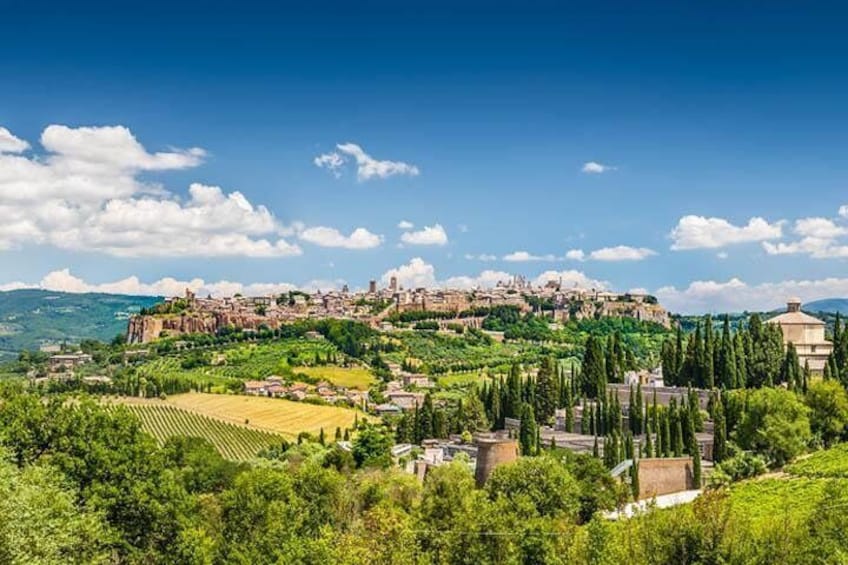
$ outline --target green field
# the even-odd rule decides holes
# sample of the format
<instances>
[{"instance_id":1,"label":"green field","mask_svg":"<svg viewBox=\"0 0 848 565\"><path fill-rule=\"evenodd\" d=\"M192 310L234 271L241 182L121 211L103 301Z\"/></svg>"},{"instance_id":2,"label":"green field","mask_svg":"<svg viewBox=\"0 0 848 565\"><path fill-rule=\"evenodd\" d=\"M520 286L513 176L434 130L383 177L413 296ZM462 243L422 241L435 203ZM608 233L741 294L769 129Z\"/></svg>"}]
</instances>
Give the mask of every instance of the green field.
<instances>
[{"instance_id":1,"label":"green field","mask_svg":"<svg viewBox=\"0 0 848 565\"><path fill-rule=\"evenodd\" d=\"M314 363L316 355L324 359L331 354L341 355L333 345L327 342L296 339L257 343L245 343L227 346L212 351L204 350L194 350L152 359L140 365L137 370L140 376L165 379L174 378L195 382L211 382L218 385L240 380L263 379L272 375L291 376L293 366ZM187 366L188 362L198 360L193 366Z\"/></svg>"},{"instance_id":2,"label":"green field","mask_svg":"<svg viewBox=\"0 0 848 565\"><path fill-rule=\"evenodd\" d=\"M155 437L160 444L169 438L175 436L198 437L208 440L219 452L224 457L231 460L240 461L251 459L262 449L271 445L280 444L283 439L280 435L235 424L226 422L182 409L172 405L153 401L148 403L127 403L126 406L141 422L143 429Z\"/></svg>"},{"instance_id":3,"label":"green field","mask_svg":"<svg viewBox=\"0 0 848 565\"><path fill-rule=\"evenodd\" d=\"M848 478L848 444L840 444L830 449L819 451L786 467L786 471L794 475L807 477L834 478Z\"/></svg>"},{"instance_id":4,"label":"green field","mask_svg":"<svg viewBox=\"0 0 848 565\"><path fill-rule=\"evenodd\" d=\"M293 373L303 373L313 379L326 381L334 385L362 390L367 390L371 384L375 383L375 379L368 369L360 367L342 367L328 365L324 366L304 367L294 367Z\"/></svg>"}]
</instances>

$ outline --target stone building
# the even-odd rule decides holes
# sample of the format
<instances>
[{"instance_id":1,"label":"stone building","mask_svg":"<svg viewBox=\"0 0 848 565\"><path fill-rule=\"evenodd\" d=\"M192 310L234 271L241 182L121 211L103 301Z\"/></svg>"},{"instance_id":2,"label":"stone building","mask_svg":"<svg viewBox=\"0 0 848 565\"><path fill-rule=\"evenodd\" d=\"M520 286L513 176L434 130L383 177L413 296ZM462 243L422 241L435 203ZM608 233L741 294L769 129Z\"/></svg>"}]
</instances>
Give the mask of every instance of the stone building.
<instances>
[{"instance_id":1,"label":"stone building","mask_svg":"<svg viewBox=\"0 0 848 565\"><path fill-rule=\"evenodd\" d=\"M767 323L778 324L781 328L785 347L790 343L794 344L802 367L808 362L812 373L821 374L829 356L833 350L833 344L825 339L825 322L820 320L801 311L801 300L797 298L790 298L787 303L787 311L768 320Z\"/></svg>"}]
</instances>

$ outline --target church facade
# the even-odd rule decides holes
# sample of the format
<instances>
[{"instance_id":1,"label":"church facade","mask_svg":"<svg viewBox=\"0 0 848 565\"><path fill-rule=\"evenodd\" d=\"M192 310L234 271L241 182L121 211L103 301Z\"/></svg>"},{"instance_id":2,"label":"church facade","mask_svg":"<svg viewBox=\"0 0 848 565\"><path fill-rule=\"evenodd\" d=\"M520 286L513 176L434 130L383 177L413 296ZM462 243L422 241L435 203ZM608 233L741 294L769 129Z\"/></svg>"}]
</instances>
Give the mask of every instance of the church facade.
<instances>
[{"instance_id":1,"label":"church facade","mask_svg":"<svg viewBox=\"0 0 848 565\"><path fill-rule=\"evenodd\" d=\"M833 344L825 339L825 322L805 313L801 309L801 300L797 298L790 298L787 303L787 311L768 320L767 323L778 324L782 330L784 345L794 344L802 368L807 362L813 374L821 374L833 349Z\"/></svg>"}]
</instances>

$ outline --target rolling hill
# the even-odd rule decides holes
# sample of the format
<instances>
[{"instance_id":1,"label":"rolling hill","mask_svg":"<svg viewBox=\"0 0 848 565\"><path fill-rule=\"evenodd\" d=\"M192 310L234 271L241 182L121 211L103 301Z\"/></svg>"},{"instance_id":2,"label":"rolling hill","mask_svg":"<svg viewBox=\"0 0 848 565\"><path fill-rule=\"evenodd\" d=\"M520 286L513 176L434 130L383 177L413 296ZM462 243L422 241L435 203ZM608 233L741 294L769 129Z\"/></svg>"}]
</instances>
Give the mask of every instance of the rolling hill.
<instances>
[{"instance_id":1,"label":"rolling hill","mask_svg":"<svg viewBox=\"0 0 848 565\"><path fill-rule=\"evenodd\" d=\"M831 298L827 299L823 299L803 304L803 309L810 312L818 312L839 313L843 315L848 315L848 298Z\"/></svg>"},{"instance_id":2,"label":"rolling hill","mask_svg":"<svg viewBox=\"0 0 848 565\"><path fill-rule=\"evenodd\" d=\"M127 320L132 313L162 300L157 297L116 295L95 293L82 294L55 292L37 289L22 289L0 293L0 359L14 355L23 349L38 349L41 345L64 342L76 342L87 338L108 341L126 330Z\"/></svg>"}]
</instances>

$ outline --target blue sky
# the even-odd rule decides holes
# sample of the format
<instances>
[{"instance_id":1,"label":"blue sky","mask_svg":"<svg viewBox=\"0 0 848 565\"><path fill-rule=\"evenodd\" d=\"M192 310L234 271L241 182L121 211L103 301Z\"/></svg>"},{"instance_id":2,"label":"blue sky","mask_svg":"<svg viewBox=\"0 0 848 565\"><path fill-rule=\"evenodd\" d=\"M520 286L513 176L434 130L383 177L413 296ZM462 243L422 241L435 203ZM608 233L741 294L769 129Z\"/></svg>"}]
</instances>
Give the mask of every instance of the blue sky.
<instances>
[{"instance_id":1,"label":"blue sky","mask_svg":"<svg viewBox=\"0 0 848 565\"><path fill-rule=\"evenodd\" d=\"M289 5L144 3L144 11L123 11L110 2L34 7L19 1L4 9L4 32L0 40L0 215L0 286L32 285L83 290L122 280L115 290L164 291L196 279L217 292L258 283L361 287L395 269L408 284L489 284L504 273L564 272L566 281L656 292L675 310L692 311L776 307L789 292L805 299L848 294L848 208L846 144L848 140L848 75L843 71L848 44L839 12L770 7L633 3L419 3ZM321 155L341 164L335 169L315 165Z\"/></svg>"}]
</instances>

